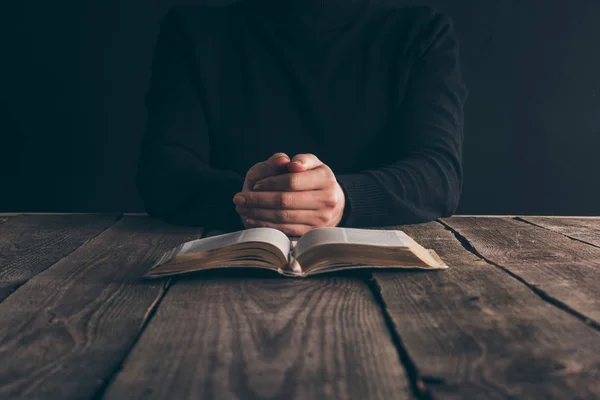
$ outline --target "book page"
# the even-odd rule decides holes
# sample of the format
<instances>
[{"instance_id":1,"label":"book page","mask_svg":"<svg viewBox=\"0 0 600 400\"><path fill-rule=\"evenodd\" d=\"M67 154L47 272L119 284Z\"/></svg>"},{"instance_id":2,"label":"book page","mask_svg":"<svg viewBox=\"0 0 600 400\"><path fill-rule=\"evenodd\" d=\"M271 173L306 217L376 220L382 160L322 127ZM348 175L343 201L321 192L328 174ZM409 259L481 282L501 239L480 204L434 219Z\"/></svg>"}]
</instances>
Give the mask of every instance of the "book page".
<instances>
[{"instance_id":1,"label":"book page","mask_svg":"<svg viewBox=\"0 0 600 400\"><path fill-rule=\"evenodd\" d=\"M326 244L337 244L344 243L368 245L373 246L396 247L411 247L413 240L402 231L394 230L374 230L350 228L318 228L308 232L299 239L294 249L295 256L298 257L304 252L314 246Z\"/></svg>"},{"instance_id":2,"label":"book page","mask_svg":"<svg viewBox=\"0 0 600 400\"><path fill-rule=\"evenodd\" d=\"M196 240L184 243L180 250L176 255L180 255L220 248L239 243L250 242L265 242L273 245L280 249L287 259L290 251L291 245L287 236L279 230L267 228L255 228Z\"/></svg>"},{"instance_id":3,"label":"book page","mask_svg":"<svg viewBox=\"0 0 600 400\"><path fill-rule=\"evenodd\" d=\"M254 228L241 231L214 236L195 240L184 243L164 253L156 262L153 267L164 264L168 262L177 256L216 249L244 242L264 242L269 243L280 249L286 260L289 260L289 256L291 248L291 244L287 236L278 230L267 228Z\"/></svg>"}]
</instances>

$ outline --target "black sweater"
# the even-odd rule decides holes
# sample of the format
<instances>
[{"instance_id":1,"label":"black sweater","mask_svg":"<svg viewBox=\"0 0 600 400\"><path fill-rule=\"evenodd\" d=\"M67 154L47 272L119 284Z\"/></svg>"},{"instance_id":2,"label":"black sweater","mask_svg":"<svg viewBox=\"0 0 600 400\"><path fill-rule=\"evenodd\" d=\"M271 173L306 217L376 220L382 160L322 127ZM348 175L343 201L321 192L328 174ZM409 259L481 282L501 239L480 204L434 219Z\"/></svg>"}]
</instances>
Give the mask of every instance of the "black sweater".
<instances>
[{"instance_id":1,"label":"black sweater","mask_svg":"<svg viewBox=\"0 0 600 400\"><path fill-rule=\"evenodd\" d=\"M164 20L155 51L150 88L145 99L149 115L137 177L137 186L149 214L173 223L241 230L242 226L231 199L241 189L247 169L278 151L290 154L313 153L333 170L346 195L346 210L343 225L353 227L380 226L423 222L452 214L458 205L462 184L463 106L467 93L460 74L458 46L450 20L427 7L387 8L354 4L340 7L313 5L312 10L292 10L285 1L255 0L220 8L193 7L172 9Z\"/></svg>"}]
</instances>

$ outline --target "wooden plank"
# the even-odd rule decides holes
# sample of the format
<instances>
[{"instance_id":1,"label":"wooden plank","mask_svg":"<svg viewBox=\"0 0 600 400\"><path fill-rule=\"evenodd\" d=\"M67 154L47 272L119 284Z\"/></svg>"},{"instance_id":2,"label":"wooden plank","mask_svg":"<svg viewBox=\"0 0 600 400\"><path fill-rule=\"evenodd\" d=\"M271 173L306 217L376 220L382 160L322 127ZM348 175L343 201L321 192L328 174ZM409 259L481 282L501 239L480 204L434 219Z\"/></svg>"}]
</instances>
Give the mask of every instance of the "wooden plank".
<instances>
[{"instance_id":1,"label":"wooden plank","mask_svg":"<svg viewBox=\"0 0 600 400\"><path fill-rule=\"evenodd\" d=\"M481 214L477 215L461 214L455 214L454 217L458 217L481 218L516 218L521 217L525 218L534 217L541 217L551 219L558 218L556 219L567 218L590 219L600 219L600 216L573 216L563 215L565 216L557 215L533 215L529 216L517 215L485 215Z\"/></svg>"},{"instance_id":2,"label":"wooden plank","mask_svg":"<svg viewBox=\"0 0 600 400\"><path fill-rule=\"evenodd\" d=\"M562 234L568 237L585 242L594 246L600 247L600 219L580 218L563 218L533 217L518 217L521 219L539 226Z\"/></svg>"},{"instance_id":3,"label":"wooden plank","mask_svg":"<svg viewBox=\"0 0 600 400\"><path fill-rule=\"evenodd\" d=\"M597 286L600 281L600 249L568 238L560 234L512 219L452 218L442 220L463 237L476 252L491 262L500 266L523 281L541 296L585 319L589 319L593 325L600 328L600 291Z\"/></svg>"},{"instance_id":4,"label":"wooden plank","mask_svg":"<svg viewBox=\"0 0 600 400\"><path fill-rule=\"evenodd\" d=\"M159 254L183 241L199 237L198 229L174 227L149 218L125 217L109 229L29 281L0 305L0 398L92 398L118 367L136 340L142 327L163 295L163 282L139 280L140 276L147 270Z\"/></svg>"},{"instance_id":5,"label":"wooden plank","mask_svg":"<svg viewBox=\"0 0 600 400\"><path fill-rule=\"evenodd\" d=\"M383 272L374 274L388 313L407 353L415 366L424 390L423 399L428 394L437 399L502 399L506 398L551 399L600 399L600 333L568 313L544 301L526 286L499 268L485 262L465 249L449 230L435 222L430 224L400 227L426 247L434 249L451 266L448 270L436 272Z\"/></svg>"},{"instance_id":6,"label":"wooden plank","mask_svg":"<svg viewBox=\"0 0 600 400\"><path fill-rule=\"evenodd\" d=\"M247 270L242 277L182 280L175 283L162 302L156 314L125 362L122 370L105 394L105 399L136 398L156 398L291 399L351 398L362 399L412 399L411 389L380 309L367 285L361 280L349 278L280 279L250 278Z\"/></svg>"},{"instance_id":7,"label":"wooden plank","mask_svg":"<svg viewBox=\"0 0 600 400\"><path fill-rule=\"evenodd\" d=\"M106 213L82 212L5 212L0 214L1 217L8 217L25 215L34 216L48 216L71 215L106 215ZM128 212L126 215L130 215ZM145 212L143 215L147 215Z\"/></svg>"},{"instance_id":8,"label":"wooden plank","mask_svg":"<svg viewBox=\"0 0 600 400\"><path fill-rule=\"evenodd\" d=\"M24 215L7 218L5 222L0 225L0 302L24 283L37 274L46 269L112 225L118 218L118 214L108 215L99 215L58 215L48 216Z\"/></svg>"}]
</instances>

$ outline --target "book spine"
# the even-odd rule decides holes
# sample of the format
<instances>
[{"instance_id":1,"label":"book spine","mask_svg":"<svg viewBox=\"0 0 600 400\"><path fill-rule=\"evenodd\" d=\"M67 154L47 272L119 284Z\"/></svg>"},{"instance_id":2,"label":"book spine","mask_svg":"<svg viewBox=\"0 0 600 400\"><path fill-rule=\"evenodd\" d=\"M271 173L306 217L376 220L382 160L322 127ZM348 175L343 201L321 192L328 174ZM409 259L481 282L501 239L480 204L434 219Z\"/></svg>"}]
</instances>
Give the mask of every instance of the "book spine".
<instances>
[{"instance_id":1,"label":"book spine","mask_svg":"<svg viewBox=\"0 0 600 400\"><path fill-rule=\"evenodd\" d=\"M288 277L298 278L302 278L306 277L306 274L304 272L300 271L301 272L296 272L284 269L277 269L277 272L282 275Z\"/></svg>"},{"instance_id":2,"label":"book spine","mask_svg":"<svg viewBox=\"0 0 600 400\"><path fill-rule=\"evenodd\" d=\"M288 256L288 270L293 273L297 275L299 274L303 274L303 269L294 255L295 254L293 248Z\"/></svg>"}]
</instances>

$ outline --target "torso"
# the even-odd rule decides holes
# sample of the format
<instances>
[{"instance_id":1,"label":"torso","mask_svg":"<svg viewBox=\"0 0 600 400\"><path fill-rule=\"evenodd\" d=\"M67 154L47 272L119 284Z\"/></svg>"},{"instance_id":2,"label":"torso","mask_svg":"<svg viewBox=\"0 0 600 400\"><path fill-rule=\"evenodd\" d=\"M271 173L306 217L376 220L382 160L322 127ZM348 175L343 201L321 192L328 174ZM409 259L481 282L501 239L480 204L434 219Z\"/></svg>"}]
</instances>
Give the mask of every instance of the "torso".
<instances>
[{"instance_id":1,"label":"torso","mask_svg":"<svg viewBox=\"0 0 600 400\"><path fill-rule=\"evenodd\" d=\"M211 139L211 158L216 168L233 165L242 174L252 165L276 152L285 152L289 154L314 153L336 172L349 173L382 165L403 149L389 149L389 135L402 135L402 132L390 132L395 116L401 106L414 57L413 41L418 24L419 8L391 10L373 9L342 30L306 37L301 40L276 26L269 24L245 6L232 6L218 9L192 8L182 11L185 29L190 36L194 82L207 117Z\"/></svg>"}]
</instances>

